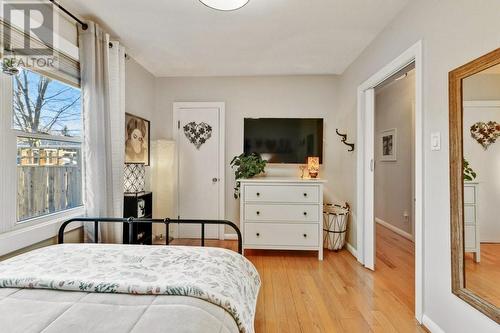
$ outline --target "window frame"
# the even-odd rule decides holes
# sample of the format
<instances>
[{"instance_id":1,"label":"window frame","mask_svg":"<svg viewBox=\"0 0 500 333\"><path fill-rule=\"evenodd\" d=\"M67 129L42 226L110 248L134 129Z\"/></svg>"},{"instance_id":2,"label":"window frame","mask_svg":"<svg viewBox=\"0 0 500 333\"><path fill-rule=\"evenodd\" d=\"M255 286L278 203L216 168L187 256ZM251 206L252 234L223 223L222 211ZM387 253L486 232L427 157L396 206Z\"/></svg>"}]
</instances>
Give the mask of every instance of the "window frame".
<instances>
[{"instance_id":1,"label":"window frame","mask_svg":"<svg viewBox=\"0 0 500 333\"><path fill-rule=\"evenodd\" d=\"M41 238L36 241L42 241L53 236L46 237L48 234L42 230L52 230L55 225L59 225L66 220L76 217L86 216L85 191L84 141L83 124L83 109L81 114L82 132L80 137L69 137L39 133L30 133L14 128L13 119L13 106L12 99L14 91L12 75L11 77L0 72L0 95L4 102L0 105L3 116L0 119L3 132L0 139L5 141L9 153L6 154L6 158L0 159L0 169L5 170L11 179L14 186L8 186L8 193L1 193L0 196L13 197L8 207L9 213L4 225L0 227L0 239L11 236L19 236L19 232L23 230L30 232L37 230ZM17 214L17 193L18 189L17 172L17 138L31 138L54 141L75 143L80 145L81 158L82 190L82 204L76 207L71 208L56 212L45 214L22 220L19 220ZM43 75L66 85L76 88L81 89L81 87L71 83L63 78L59 78L56 72L49 74L45 72L39 72L31 68L26 69L39 75ZM4 251L0 247L0 253Z\"/></svg>"}]
</instances>

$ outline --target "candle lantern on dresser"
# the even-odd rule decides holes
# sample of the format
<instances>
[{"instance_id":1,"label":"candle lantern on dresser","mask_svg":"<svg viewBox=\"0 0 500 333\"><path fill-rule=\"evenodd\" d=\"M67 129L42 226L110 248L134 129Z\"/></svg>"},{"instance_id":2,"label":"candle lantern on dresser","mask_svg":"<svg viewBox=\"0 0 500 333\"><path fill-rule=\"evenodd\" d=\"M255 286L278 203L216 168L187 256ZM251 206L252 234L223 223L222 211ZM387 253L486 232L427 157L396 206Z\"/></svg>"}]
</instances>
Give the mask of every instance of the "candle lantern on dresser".
<instances>
[{"instance_id":1,"label":"candle lantern on dresser","mask_svg":"<svg viewBox=\"0 0 500 333\"><path fill-rule=\"evenodd\" d=\"M257 178L239 180L241 185L240 218L243 235L243 249L296 250L307 250L318 251L319 260L323 259L322 233L323 187L326 180L316 179L306 179L282 177L255 177Z\"/></svg>"}]
</instances>

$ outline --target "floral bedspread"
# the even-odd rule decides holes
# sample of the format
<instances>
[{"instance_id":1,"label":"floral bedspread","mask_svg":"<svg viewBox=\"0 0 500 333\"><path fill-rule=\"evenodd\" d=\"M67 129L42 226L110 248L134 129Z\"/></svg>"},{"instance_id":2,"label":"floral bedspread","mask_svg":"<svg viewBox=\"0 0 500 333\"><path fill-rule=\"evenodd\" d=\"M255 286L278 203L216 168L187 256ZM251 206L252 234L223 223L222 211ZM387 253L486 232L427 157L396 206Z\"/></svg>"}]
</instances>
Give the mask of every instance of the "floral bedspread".
<instances>
[{"instance_id":1,"label":"floral bedspread","mask_svg":"<svg viewBox=\"0 0 500 333\"><path fill-rule=\"evenodd\" d=\"M26 288L92 292L101 293L119 293L149 295L176 295L200 298L223 308L233 316L241 332L254 333L254 322L256 303L260 285L260 278L254 266L245 257L226 249L173 246L152 246L97 244L62 244L39 249L13 258L0 263L0 288Z\"/></svg>"}]
</instances>

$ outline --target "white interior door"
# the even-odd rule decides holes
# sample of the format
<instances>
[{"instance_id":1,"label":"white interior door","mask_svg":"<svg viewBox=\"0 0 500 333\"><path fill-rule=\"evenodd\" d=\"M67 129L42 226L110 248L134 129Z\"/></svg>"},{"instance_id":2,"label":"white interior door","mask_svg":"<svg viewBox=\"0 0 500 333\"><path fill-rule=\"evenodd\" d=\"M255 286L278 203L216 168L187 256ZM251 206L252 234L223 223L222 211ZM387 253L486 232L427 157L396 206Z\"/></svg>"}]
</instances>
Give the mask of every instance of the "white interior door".
<instances>
[{"instance_id":1,"label":"white interior door","mask_svg":"<svg viewBox=\"0 0 500 333\"><path fill-rule=\"evenodd\" d=\"M177 144L177 213L180 219L196 219L219 220L224 219L224 116L224 105L220 103L174 103L174 131ZM200 225L181 225L177 228L177 238L198 238L202 235ZM205 238L219 239L224 235L219 233L220 228L216 225L206 225Z\"/></svg>"},{"instance_id":2,"label":"white interior door","mask_svg":"<svg viewBox=\"0 0 500 333\"><path fill-rule=\"evenodd\" d=\"M373 88L365 91L365 104L366 108L365 129L365 149L366 167L364 176L365 180L365 189L364 193L365 197L365 210L364 214L365 220L365 228L364 232L365 242L365 252L364 256L365 260L365 267L372 270L375 270L375 232L374 209L374 173L375 167L374 147L375 137L374 128L375 122L374 118L375 108L375 91Z\"/></svg>"}]
</instances>

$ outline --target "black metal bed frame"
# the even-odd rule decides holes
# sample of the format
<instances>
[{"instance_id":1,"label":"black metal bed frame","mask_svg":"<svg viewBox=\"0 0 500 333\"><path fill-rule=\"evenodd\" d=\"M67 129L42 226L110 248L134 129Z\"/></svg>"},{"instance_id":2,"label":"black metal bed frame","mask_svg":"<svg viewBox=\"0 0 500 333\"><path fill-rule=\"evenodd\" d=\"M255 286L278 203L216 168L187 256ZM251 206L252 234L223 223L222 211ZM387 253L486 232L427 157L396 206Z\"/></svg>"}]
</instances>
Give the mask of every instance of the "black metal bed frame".
<instances>
[{"instance_id":1,"label":"black metal bed frame","mask_svg":"<svg viewBox=\"0 0 500 333\"><path fill-rule=\"evenodd\" d=\"M215 220L173 219L165 218L167 219L155 219L133 218L75 218L64 222L61 226L58 233L58 244L64 244L64 237L65 229L69 224L78 222L85 223L94 223L94 242L98 244L99 224L102 223L129 223L129 243L133 244L133 235L131 226L135 223L158 224L164 224L166 228L166 240L165 245L169 245L170 241L170 235L169 228L170 224L201 224L201 246L205 247L205 225L227 225L231 227L236 231L238 238L238 252L242 255L242 236L240 230L233 222L225 220Z\"/></svg>"}]
</instances>

